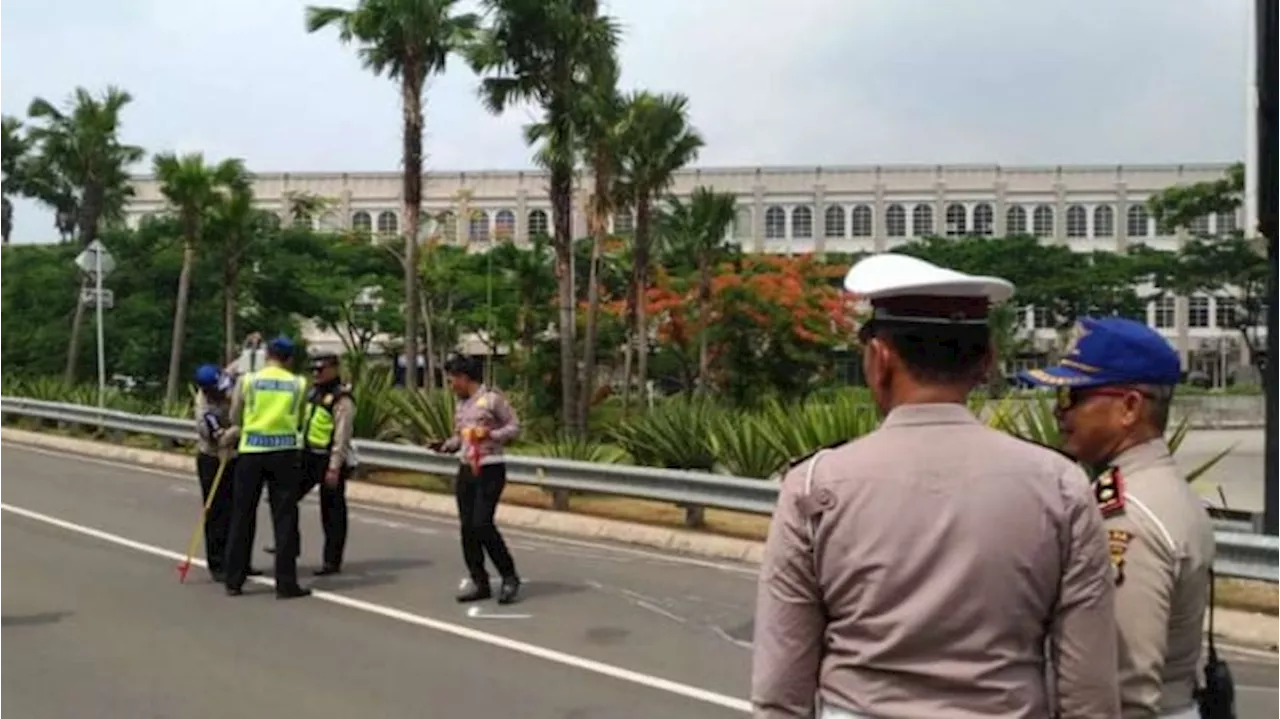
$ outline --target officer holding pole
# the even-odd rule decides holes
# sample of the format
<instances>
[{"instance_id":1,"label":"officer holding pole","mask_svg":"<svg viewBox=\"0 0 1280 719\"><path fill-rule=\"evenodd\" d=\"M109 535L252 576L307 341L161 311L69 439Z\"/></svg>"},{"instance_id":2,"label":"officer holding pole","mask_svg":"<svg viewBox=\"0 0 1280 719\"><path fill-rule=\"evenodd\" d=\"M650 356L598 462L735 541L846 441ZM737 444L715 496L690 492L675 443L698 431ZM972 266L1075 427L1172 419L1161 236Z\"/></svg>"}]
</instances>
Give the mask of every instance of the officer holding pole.
<instances>
[{"instance_id":1,"label":"officer holding pole","mask_svg":"<svg viewBox=\"0 0 1280 719\"><path fill-rule=\"evenodd\" d=\"M299 424L306 391L305 381L285 368L295 353L295 345L289 337L281 336L268 343L265 367L244 376L236 388L231 407L232 422L240 427L239 454L232 495L232 517L225 564L225 581L227 594L239 596L246 578L256 525L256 512L265 483L272 514L275 543L275 578L277 598L286 599L307 596L312 592L299 585L297 578L298 500L303 479L299 455Z\"/></svg>"}]
</instances>

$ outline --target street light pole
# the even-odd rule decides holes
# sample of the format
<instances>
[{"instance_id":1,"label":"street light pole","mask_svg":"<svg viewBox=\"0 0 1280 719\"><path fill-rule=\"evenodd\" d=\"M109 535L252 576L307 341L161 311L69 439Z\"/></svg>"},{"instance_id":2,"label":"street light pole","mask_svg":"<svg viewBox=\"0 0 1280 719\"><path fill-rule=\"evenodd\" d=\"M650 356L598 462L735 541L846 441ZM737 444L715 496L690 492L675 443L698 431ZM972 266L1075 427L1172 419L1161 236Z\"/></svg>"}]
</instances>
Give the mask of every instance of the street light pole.
<instances>
[{"instance_id":1,"label":"street light pole","mask_svg":"<svg viewBox=\"0 0 1280 719\"><path fill-rule=\"evenodd\" d=\"M1265 394L1264 504L1263 531L1274 536L1280 532L1280 446L1277 424L1277 368L1277 339L1280 310L1277 294L1277 264L1280 260L1277 246L1277 131L1277 0L1255 0L1254 40L1256 108L1250 110L1256 114L1257 136L1256 147L1247 148L1255 156L1257 168L1256 185L1257 227L1246 228L1248 232L1258 231L1266 242L1269 271L1266 293L1267 339L1263 381Z\"/></svg>"},{"instance_id":2,"label":"street light pole","mask_svg":"<svg viewBox=\"0 0 1280 719\"><path fill-rule=\"evenodd\" d=\"M103 314L103 279L102 250L100 246L95 252L95 299L98 387L98 404L100 409L105 408L105 390L106 386Z\"/></svg>"}]
</instances>

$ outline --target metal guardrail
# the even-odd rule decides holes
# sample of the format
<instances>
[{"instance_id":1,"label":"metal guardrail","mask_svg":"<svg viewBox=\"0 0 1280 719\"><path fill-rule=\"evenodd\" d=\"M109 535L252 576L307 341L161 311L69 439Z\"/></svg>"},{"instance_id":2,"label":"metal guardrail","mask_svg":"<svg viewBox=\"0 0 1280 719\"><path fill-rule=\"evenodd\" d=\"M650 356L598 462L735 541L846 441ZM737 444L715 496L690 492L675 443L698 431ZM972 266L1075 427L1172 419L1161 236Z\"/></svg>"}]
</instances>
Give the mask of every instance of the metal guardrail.
<instances>
[{"instance_id":1,"label":"metal guardrail","mask_svg":"<svg viewBox=\"0 0 1280 719\"><path fill-rule=\"evenodd\" d=\"M567 509L571 492L581 492L651 500L676 504L686 510L686 525L701 525L703 510L707 507L767 515L772 513L778 494L777 482L690 471L594 463L551 458L507 455L508 481L537 486L551 493L557 509ZM110 409L14 397L0 397L0 413L76 425L98 427L108 432L138 434L164 438L175 443L195 442L194 421L153 415L140 415ZM1250 513L1213 509L1218 547L1215 569L1219 575L1276 582L1280 581L1280 543L1275 536L1248 533ZM355 445L363 466L451 477L457 469L457 458L410 445L357 439Z\"/></svg>"}]
</instances>

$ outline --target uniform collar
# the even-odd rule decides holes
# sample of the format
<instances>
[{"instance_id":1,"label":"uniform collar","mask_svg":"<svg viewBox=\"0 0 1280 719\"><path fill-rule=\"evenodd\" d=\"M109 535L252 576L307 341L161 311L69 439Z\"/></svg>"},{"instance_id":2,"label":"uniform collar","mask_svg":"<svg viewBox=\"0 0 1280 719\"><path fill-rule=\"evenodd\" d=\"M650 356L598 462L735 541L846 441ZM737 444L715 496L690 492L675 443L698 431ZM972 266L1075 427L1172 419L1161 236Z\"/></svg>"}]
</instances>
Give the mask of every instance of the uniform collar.
<instances>
[{"instance_id":1,"label":"uniform collar","mask_svg":"<svg viewBox=\"0 0 1280 719\"><path fill-rule=\"evenodd\" d=\"M1124 476L1129 476L1137 472L1156 465L1167 464L1174 464L1173 459L1167 443L1163 437L1159 437L1134 446L1124 451L1111 462L1110 467L1119 469Z\"/></svg>"},{"instance_id":2,"label":"uniform collar","mask_svg":"<svg viewBox=\"0 0 1280 719\"><path fill-rule=\"evenodd\" d=\"M966 405L951 403L922 403L901 405L893 409L882 422L881 427L900 426L918 426L948 424L975 424L978 420Z\"/></svg>"}]
</instances>

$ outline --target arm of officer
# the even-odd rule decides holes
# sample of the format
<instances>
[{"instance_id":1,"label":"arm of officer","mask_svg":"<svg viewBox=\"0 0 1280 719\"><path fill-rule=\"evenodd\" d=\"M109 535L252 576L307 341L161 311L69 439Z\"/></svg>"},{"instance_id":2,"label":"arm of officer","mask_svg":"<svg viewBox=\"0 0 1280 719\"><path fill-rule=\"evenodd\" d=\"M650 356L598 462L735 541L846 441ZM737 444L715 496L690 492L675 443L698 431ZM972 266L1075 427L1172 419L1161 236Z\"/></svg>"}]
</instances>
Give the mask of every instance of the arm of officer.
<instances>
[{"instance_id":1,"label":"arm of officer","mask_svg":"<svg viewBox=\"0 0 1280 719\"><path fill-rule=\"evenodd\" d=\"M232 426L239 427L243 425L243 414L245 402L245 387L248 380L248 375L242 375L236 382L233 389L231 403L228 415L229 420Z\"/></svg>"},{"instance_id":2,"label":"arm of officer","mask_svg":"<svg viewBox=\"0 0 1280 719\"><path fill-rule=\"evenodd\" d=\"M197 435L201 439L208 442L214 441L214 432L215 428L210 420L210 416L208 410L208 404L202 391L197 396L193 410L195 419Z\"/></svg>"},{"instance_id":3,"label":"arm of officer","mask_svg":"<svg viewBox=\"0 0 1280 719\"><path fill-rule=\"evenodd\" d=\"M821 593L815 575L806 518L801 505L808 463L802 463L784 478L768 533L758 583L754 642L751 698L756 718L811 717L817 690L825 624Z\"/></svg>"},{"instance_id":4,"label":"arm of officer","mask_svg":"<svg viewBox=\"0 0 1280 719\"><path fill-rule=\"evenodd\" d=\"M1100 719L1121 717L1119 695L1115 670L1118 650L1115 611L1115 593L1103 522L1087 478L1078 466L1071 465L1060 479L1067 516L1067 548L1054 620L1052 626L1052 644L1056 649L1056 680L1060 719Z\"/></svg>"},{"instance_id":5,"label":"arm of officer","mask_svg":"<svg viewBox=\"0 0 1280 719\"><path fill-rule=\"evenodd\" d=\"M341 470L350 452L354 426L355 402L350 396L344 396L339 399L334 408L334 433L328 468L330 470Z\"/></svg>"},{"instance_id":6,"label":"arm of officer","mask_svg":"<svg viewBox=\"0 0 1280 719\"><path fill-rule=\"evenodd\" d=\"M515 438L520 430L518 418L508 399L500 393L493 392L490 396L493 403L492 410L494 416L500 424L489 431L489 436L500 444L505 445Z\"/></svg>"},{"instance_id":7,"label":"arm of officer","mask_svg":"<svg viewBox=\"0 0 1280 719\"><path fill-rule=\"evenodd\" d=\"M1176 561L1173 549L1156 526L1139 515L1142 510L1130 502L1124 511L1105 520L1112 560L1116 567L1116 614L1121 648L1118 664L1121 698L1126 711L1141 710L1142 715L1158 715L1163 683L1161 678L1166 656L1168 622L1171 609Z\"/></svg>"}]
</instances>

